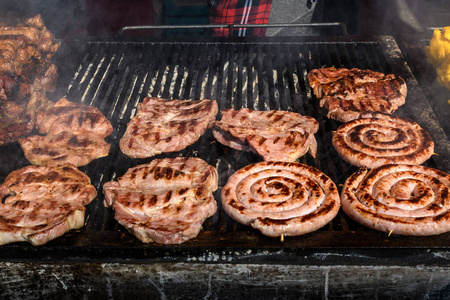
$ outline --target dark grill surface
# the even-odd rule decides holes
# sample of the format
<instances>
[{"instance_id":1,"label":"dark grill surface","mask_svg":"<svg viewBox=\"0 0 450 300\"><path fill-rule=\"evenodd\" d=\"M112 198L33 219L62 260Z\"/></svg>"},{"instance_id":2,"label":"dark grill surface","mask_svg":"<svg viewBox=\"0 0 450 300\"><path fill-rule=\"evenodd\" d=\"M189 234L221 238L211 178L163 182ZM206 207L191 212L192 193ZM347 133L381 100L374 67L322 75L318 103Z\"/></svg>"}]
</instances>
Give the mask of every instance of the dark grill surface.
<instances>
[{"instance_id":1,"label":"dark grill surface","mask_svg":"<svg viewBox=\"0 0 450 300\"><path fill-rule=\"evenodd\" d=\"M237 224L226 215L220 204L220 189L214 195L219 205L218 212L204 223L204 229L197 238L180 245L165 246L141 243L115 221L112 209L103 207L102 184L123 175L129 167L151 161L154 157L147 159L129 159L119 151L118 143L126 129L126 125L135 113L137 104L147 95L175 99L217 99L220 109L246 107L258 110L278 109L292 111L316 118L321 126L316 136L318 143L318 155L314 160L308 153L298 161L318 168L331 177L340 189L344 181L357 169L339 158L331 144L332 132L341 124L326 118L312 94L305 75L312 69L330 66L367 69L403 76L408 86L407 103L394 114L414 119L431 134L436 143L435 155L425 165L449 172L450 144L431 107L393 39L387 36L375 39L347 40L311 40L295 42L268 40L263 42L163 41L158 42L126 41L75 41L63 44L56 59L60 76L57 92L51 95L54 101L65 95L70 101L80 102L98 107L111 121L115 130L108 140L113 143L109 156L95 161L81 169L87 173L98 190L98 198L87 207L86 226L78 231L73 231L43 246L34 247L24 243L18 243L2 246L1 258L64 259L72 258L121 259L145 258L152 259L209 261L212 252L217 254L216 260L229 261L242 256L249 261L257 261L260 254L276 256L280 251L289 257L303 251L314 251L318 249L333 251L369 251L394 248L407 250L427 248L445 248L450 246L450 233L434 237L408 237L389 235L368 229L354 222L341 212L331 223L316 232L297 237L286 237L284 241L263 236L257 230ZM219 187L223 186L231 174L245 166L262 160L259 156L231 149L216 142L210 129L197 143L180 152L161 155L155 157L191 156L200 157L217 168L219 175ZM17 144L4 147L1 159L1 181L11 171L28 164Z\"/></svg>"}]
</instances>

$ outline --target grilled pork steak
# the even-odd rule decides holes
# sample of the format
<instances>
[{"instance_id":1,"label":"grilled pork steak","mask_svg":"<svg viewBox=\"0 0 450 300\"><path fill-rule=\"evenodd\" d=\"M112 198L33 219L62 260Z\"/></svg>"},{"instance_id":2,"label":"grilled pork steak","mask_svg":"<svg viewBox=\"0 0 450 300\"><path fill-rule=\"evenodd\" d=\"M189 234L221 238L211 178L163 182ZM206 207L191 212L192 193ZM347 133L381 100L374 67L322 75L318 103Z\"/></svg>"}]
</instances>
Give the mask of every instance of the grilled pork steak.
<instances>
[{"instance_id":1,"label":"grilled pork steak","mask_svg":"<svg viewBox=\"0 0 450 300\"><path fill-rule=\"evenodd\" d=\"M137 112L136 116L131 119L127 126L126 132L120 141L120 149L126 155L132 158L144 158L153 156L160 153L172 152L179 151L196 142L205 132L211 125L215 119L218 109L216 100L198 100L194 101L184 100L171 100L151 97L147 97L138 106Z\"/></svg>"},{"instance_id":2,"label":"grilled pork steak","mask_svg":"<svg viewBox=\"0 0 450 300\"><path fill-rule=\"evenodd\" d=\"M98 108L68 101L67 99L63 98L55 102L54 106L38 114L36 120L36 124L41 134L54 134L65 131L76 133L83 133L88 132L104 138L110 135L113 131L113 127L107 118L102 114Z\"/></svg>"},{"instance_id":3,"label":"grilled pork steak","mask_svg":"<svg viewBox=\"0 0 450 300\"><path fill-rule=\"evenodd\" d=\"M90 183L89 177L70 164L61 166L49 167L28 166L10 173L0 187L0 196L2 200L0 204L0 245L21 241L26 241L36 245L42 245L62 235L69 230L81 228L84 224L85 205L89 204L96 196L96 189Z\"/></svg>"},{"instance_id":4,"label":"grilled pork steak","mask_svg":"<svg viewBox=\"0 0 450 300\"><path fill-rule=\"evenodd\" d=\"M44 136L37 135L24 138L19 140L26 157L32 164L41 165L58 165L70 163L76 166L83 166L95 159L107 156L111 146L103 139L112 133L113 129L111 124L107 118L95 107L74 103L62 98L51 107L39 112L36 117L38 128L41 133L48 133Z\"/></svg>"},{"instance_id":5,"label":"grilled pork steak","mask_svg":"<svg viewBox=\"0 0 450 300\"><path fill-rule=\"evenodd\" d=\"M95 159L107 156L111 145L102 138L94 134L87 133L83 134L75 134L64 131L53 135L40 136L36 135L20 139L19 142L24 152L26 158L34 165L58 165L70 163L76 166L83 166Z\"/></svg>"},{"instance_id":6,"label":"grilled pork steak","mask_svg":"<svg viewBox=\"0 0 450 300\"><path fill-rule=\"evenodd\" d=\"M362 112L376 112L391 113L404 104L407 93L407 87L405 81L400 76L396 76L392 74L385 74L368 70L337 68L331 67L329 68L313 69L307 75L309 82L315 96L320 99L320 106L326 108L328 112L327 117L343 122L346 122L358 118Z\"/></svg>"},{"instance_id":7,"label":"grilled pork steak","mask_svg":"<svg viewBox=\"0 0 450 300\"><path fill-rule=\"evenodd\" d=\"M342 191L341 201L344 212L354 220L368 227L380 231L404 235L435 235L450 231L450 175L436 169L423 166L411 165L386 165L370 170L362 168L349 177L346 181Z\"/></svg>"},{"instance_id":8,"label":"grilled pork steak","mask_svg":"<svg viewBox=\"0 0 450 300\"><path fill-rule=\"evenodd\" d=\"M340 126L333 135L332 143L337 152L344 160L353 165L361 167L373 168L388 164L421 164L430 158L434 151L434 143L430 135L415 122L409 119L378 113L368 113L362 115L360 119L353 120Z\"/></svg>"},{"instance_id":9,"label":"grilled pork steak","mask_svg":"<svg viewBox=\"0 0 450 300\"><path fill-rule=\"evenodd\" d=\"M105 198L105 206L112 206L115 212L115 219L140 240L145 243L153 242L165 244L179 244L196 237L200 231L205 220L215 214L217 208L217 204L212 194L218 187L218 177L216 169L199 158L188 158L178 157L176 158L156 159L149 163L132 168L116 181L106 182L103 187Z\"/></svg>"},{"instance_id":10,"label":"grilled pork steak","mask_svg":"<svg viewBox=\"0 0 450 300\"><path fill-rule=\"evenodd\" d=\"M315 168L295 162L261 162L241 168L231 176L222 190L221 197L223 207L227 214L239 223L251 226L259 230L265 235L275 237L283 235L288 236L295 236L305 234L316 230L324 226L332 220L338 212L340 204L338 189L330 178Z\"/></svg>"},{"instance_id":11,"label":"grilled pork steak","mask_svg":"<svg viewBox=\"0 0 450 300\"><path fill-rule=\"evenodd\" d=\"M228 109L222 112L222 117L220 121L216 121L213 128L213 133L216 139L221 143L234 149L246 151L252 151L262 156L265 161L294 161L308 152L315 158L317 150L317 144L314 135L318 129L318 123L313 117L305 116L293 112L272 110L273 111L257 111L246 108L239 109L241 110Z\"/></svg>"}]
</instances>

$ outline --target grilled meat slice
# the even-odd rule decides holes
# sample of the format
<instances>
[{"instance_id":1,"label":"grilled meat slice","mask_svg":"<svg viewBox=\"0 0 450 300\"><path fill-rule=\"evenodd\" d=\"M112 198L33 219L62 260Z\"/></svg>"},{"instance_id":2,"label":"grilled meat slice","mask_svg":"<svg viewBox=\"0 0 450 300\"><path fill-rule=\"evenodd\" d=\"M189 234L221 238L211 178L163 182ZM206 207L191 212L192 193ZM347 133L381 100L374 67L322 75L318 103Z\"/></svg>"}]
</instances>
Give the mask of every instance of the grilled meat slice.
<instances>
[{"instance_id":1,"label":"grilled meat slice","mask_svg":"<svg viewBox=\"0 0 450 300\"><path fill-rule=\"evenodd\" d=\"M83 166L95 159L109 155L110 145L103 139L107 136L111 134L113 129L111 124L101 112L97 108L71 102L63 98L49 107L45 107L32 97L28 105L35 106L37 125L41 133L48 133L44 136L37 135L22 139L19 141L27 159L32 163L38 165L58 165L70 163L76 166Z\"/></svg>"},{"instance_id":2,"label":"grilled meat slice","mask_svg":"<svg viewBox=\"0 0 450 300\"><path fill-rule=\"evenodd\" d=\"M385 74L368 70L337 68L331 67L330 68L314 69L309 72L307 77L316 97L321 98L320 102L320 106L326 108L328 112L328 117L342 122L346 122L358 118L361 113L368 112L377 112L390 113L396 110L400 106L404 104L407 93L407 87L405 81L400 76L396 76L392 74Z\"/></svg>"},{"instance_id":3,"label":"grilled meat slice","mask_svg":"<svg viewBox=\"0 0 450 300\"><path fill-rule=\"evenodd\" d=\"M283 235L288 236L295 236L305 234L316 230L326 225L336 216L339 210L340 201L337 187L330 178L315 168L295 162L260 162L245 167L232 174L223 188L221 194L222 206L229 216L241 224L251 226L259 230L265 235L275 237Z\"/></svg>"},{"instance_id":4,"label":"grilled meat slice","mask_svg":"<svg viewBox=\"0 0 450 300\"><path fill-rule=\"evenodd\" d=\"M89 204L96 196L96 188L90 184L89 177L70 164L56 167L48 167L28 166L10 173L0 187L0 196L2 200L0 204L0 245L20 241L26 241L36 245L42 245L62 235L69 230L81 228L84 222L85 205Z\"/></svg>"},{"instance_id":5,"label":"grilled meat slice","mask_svg":"<svg viewBox=\"0 0 450 300\"><path fill-rule=\"evenodd\" d=\"M216 121L213 128L213 133L216 139L221 143L235 149L245 151L252 151L262 156L267 161L294 161L308 152L315 158L317 147L317 143L314 136L318 129L318 123L314 118L287 111L256 111L246 108L238 110L228 109L222 112L222 117L220 121Z\"/></svg>"},{"instance_id":6,"label":"grilled meat slice","mask_svg":"<svg viewBox=\"0 0 450 300\"><path fill-rule=\"evenodd\" d=\"M214 121L218 111L217 101L207 99L191 101L187 100L171 100L151 97L147 97L139 104L136 116L131 119L127 126L126 132L120 141L120 149L126 155L132 158L144 158L153 156L160 153L172 152L179 151L195 143L206 131L211 126Z\"/></svg>"},{"instance_id":7,"label":"grilled meat slice","mask_svg":"<svg viewBox=\"0 0 450 300\"><path fill-rule=\"evenodd\" d=\"M369 96L353 99L344 99L338 95L333 96L325 96L320 101L320 106L325 108L328 112L326 117L345 123L358 118L359 118L364 114L368 112L379 112L389 114L396 110L398 107L390 101L378 98L379 97Z\"/></svg>"},{"instance_id":8,"label":"grilled meat slice","mask_svg":"<svg viewBox=\"0 0 450 300\"><path fill-rule=\"evenodd\" d=\"M53 135L40 136L38 135L31 136L18 140L28 161L35 165L60 165L69 163L78 166L84 166L91 162L92 160L107 156L110 149L110 145L103 138L96 135L88 133L80 134L75 134L64 131Z\"/></svg>"},{"instance_id":9,"label":"grilled meat slice","mask_svg":"<svg viewBox=\"0 0 450 300\"><path fill-rule=\"evenodd\" d=\"M179 244L196 237L202 228L203 222L217 211L217 204L212 194L218 187L217 170L199 158L192 158L176 157L178 158L156 159L149 163L132 168L116 181L106 182L103 187L106 206L112 206L115 212L115 219L140 240L145 243L152 242L167 244Z\"/></svg>"},{"instance_id":10,"label":"grilled meat slice","mask_svg":"<svg viewBox=\"0 0 450 300\"><path fill-rule=\"evenodd\" d=\"M36 124L41 134L56 134L60 132L67 131L74 133L83 133L88 132L104 138L110 135L113 131L113 127L107 118L95 107L71 102L64 98L62 98L54 104L54 106L38 114L36 118Z\"/></svg>"},{"instance_id":11,"label":"grilled meat slice","mask_svg":"<svg viewBox=\"0 0 450 300\"><path fill-rule=\"evenodd\" d=\"M248 136L247 141L250 147L266 161L295 161L304 155L308 152L311 156L315 157L317 152L317 143L313 134L310 134L305 131L295 130L297 131L282 132L268 135L267 137L262 133Z\"/></svg>"}]
</instances>

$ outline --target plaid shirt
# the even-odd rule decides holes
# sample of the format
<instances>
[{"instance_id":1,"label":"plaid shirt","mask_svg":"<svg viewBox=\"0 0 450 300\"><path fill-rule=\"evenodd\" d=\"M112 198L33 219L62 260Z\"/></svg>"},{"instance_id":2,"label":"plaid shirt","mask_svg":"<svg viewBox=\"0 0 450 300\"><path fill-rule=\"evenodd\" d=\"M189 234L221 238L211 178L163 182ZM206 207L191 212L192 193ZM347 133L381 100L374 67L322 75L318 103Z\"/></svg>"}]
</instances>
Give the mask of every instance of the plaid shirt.
<instances>
[{"instance_id":1,"label":"plaid shirt","mask_svg":"<svg viewBox=\"0 0 450 300\"><path fill-rule=\"evenodd\" d=\"M210 11L209 24L267 24L269 18L272 2L272 0L209 0ZM238 28L233 31L233 35L238 36L264 36L266 32L266 28ZM213 29L213 34L217 36L229 36L229 28L224 29Z\"/></svg>"}]
</instances>

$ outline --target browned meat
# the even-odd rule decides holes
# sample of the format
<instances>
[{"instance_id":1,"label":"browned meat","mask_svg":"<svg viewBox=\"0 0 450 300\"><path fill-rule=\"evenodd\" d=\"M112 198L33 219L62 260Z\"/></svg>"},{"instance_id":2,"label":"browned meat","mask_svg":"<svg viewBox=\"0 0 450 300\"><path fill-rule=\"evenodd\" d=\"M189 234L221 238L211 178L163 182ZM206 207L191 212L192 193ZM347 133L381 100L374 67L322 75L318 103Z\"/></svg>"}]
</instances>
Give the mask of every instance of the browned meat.
<instances>
[{"instance_id":1,"label":"browned meat","mask_svg":"<svg viewBox=\"0 0 450 300\"><path fill-rule=\"evenodd\" d=\"M17 81L15 78L5 75L0 77L0 100L6 100L14 94L17 93L18 87ZM0 66L1 64L1 59L0 61Z\"/></svg>"},{"instance_id":2,"label":"browned meat","mask_svg":"<svg viewBox=\"0 0 450 300\"><path fill-rule=\"evenodd\" d=\"M28 166L10 173L0 187L0 196L2 200L0 204L0 245L21 241L26 241L36 245L42 245L62 235L69 230L81 228L84 224L84 217L85 205L89 204L96 196L96 189L90 183L89 177L70 164L56 167L46 167Z\"/></svg>"},{"instance_id":3,"label":"browned meat","mask_svg":"<svg viewBox=\"0 0 450 300\"><path fill-rule=\"evenodd\" d=\"M29 135L32 131L34 127L34 123L30 116L26 114L25 109L21 106L9 101L0 101L0 146L8 143L17 141L18 139Z\"/></svg>"},{"instance_id":4,"label":"browned meat","mask_svg":"<svg viewBox=\"0 0 450 300\"><path fill-rule=\"evenodd\" d=\"M33 131L35 122L35 113L45 109L54 103L46 98L44 91L38 90L32 90L28 103L19 105L18 102L4 101L0 101L0 145L1 145L16 141L21 138L28 136Z\"/></svg>"},{"instance_id":5,"label":"browned meat","mask_svg":"<svg viewBox=\"0 0 450 300\"><path fill-rule=\"evenodd\" d=\"M395 165L386 165L370 170L363 167L347 179L342 191L341 201L344 212L353 219L362 224L373 229L394 234L427 236L440 234L450 231L450 175L436 169L415 165Z\"/></svg>"},{"instance_id":6,"label":"browned meat","mask_svg":"<svg viewBox=\"0 0 450 300\"><path fill-rule=\"evenodd\" d=\"M30 44L37 44L39 40L39 29L34 27L14 27L8 26L0 29L0 36L7 36L11 37L20 36L24 36Z\"/></svg>"},{"instance_id":7,"label":"browned meat","mask_svg":"<svg viewBox=\"0 0 450 300\"><path fill-rule=\"evenodd\" d=\"M228 180L221 193L222 205L227 214L238 222L258 229L265 235L273 237L282 236L295 236L305 234L316 230L326 225L336 216L339 210L340 200L337 187L329 177L313 167L294 162L260 162L243 168L234 173Z\"/></svg>"},{"instance_id":8,"label":"browned meat","mask_svg":"<svg viewBox=\"0 0 450 300\"><path fill-rule=\"evenodd\" d=\"M19 24L0 26L0 99L12 101L21 100L27 98L33 88L45 89L51 92L54 88L57 77L57 72L56 67L51 62L52 57L59 47L59 43L55 41L53 34L44 26L42 18L39 14Z\"/></svg>"},{"instance_id":9,"label":"browned meat","mask_svg":"<svg viewBox=\"0 0 450 300\"><path fill-rule=\"evenodd\" d=\"M29 98L25 105L25 112L33 121L33 125L36 121L36 119L37 115L43 112L52 107L53 107L54 103L48 99L46 95L46 91L43 89L38 89L32 88L29 95Z\"/></svg>"},{"instance_id":10,"label":"browned meat","mask_svg":"<svg viewBox=\"0 0 450 300\"><path fill-rule=\"evenodd\" d=\"M107 137L112 133L113 127L107 118L95 107L71 102L64 98L62 98L56 102L54 106L38 114L36 118L36 124L41 134L55 134L64 131L68 131L75 134L87 132L98 135L100 137Z\"/></svg>"},{"instance_id":11,"label":"browned meat","mask_svg":"<svg viewBox=\"0 0 450 300\"><path fill-rule=\"evenodd\" d=\"M252 151L262 156L265 161L294 161L308 152L315 158L317 148L317 144L314 135L318 129L318 123L314 118L307 116L303 116L297 113L285 111L255 111L247 108L243 108L239 110L229 109L222 112L222 117L220 121L216 121L213 128L213 133L216 139L221 143L235 149L245 151Z\"/></svg>"},{"instance_id":12,"label":"browned meat","mask_svg":"<svg viewBox=\"0 0 450 300\"><path fill-rule=\"evenodd\" d=\"M380 99L376 97L370 96L363 97L355 99L343 99L339 96L324 96L320 101L320 106L325 108L328 112L327 117L345 123L355 119L359 118L367 112L378 112L390 114L398 108L387 100Z\"/></svg>"},{"instance_id":13,"label":"browned meat","mask_svg":"<svg viewBox=\"0 0 450 300\"><path fill-rule=\"evenodd\" d=\"M36 86L40 87L46 91L49 92L53 92L55 89L58 77L58 70L56 66L57 65L51 64L46 67L46 68L42 70L42 72L37 75L33 83Z\"/></svg>"},{"instance_id":14,"label":"browned meat","mask_svg":"<svg viewBox=\"0 0 450 300\"><path fill-rule=\"evenodd\" d=\"M41 29L44 27L44 22L41 15L39 14L25 20L24 24L29 26L34 27Z\"/></svg>"},{"instance_id":15,"label":"browned meat","mask_svg":"<svg viewBox=\"0 0 450 300\"><path fill-rule=\"evenodd\" d=\"M126 155L132 158L141 158L150 157L160 153L172 152L179 151L195 143L206 131L211 126L214 121L218 111L217 101L213 100L198 100L194 101L184 100L171 100L151 97L147 97L138 106L137 112L136 116L131 119L127 126L126 132L120 141L120 149Z\"/></svg>"},{"instance_id":16,"label":"browned meat","mask_svg":"<svg viewBox=\"0 0 450 300\"><path fill-rule=\"evenodd\" d=\"M113 129L111 124L101 112L97 108L71 102L63 98L49 107L45 107L32 97L28 105L33 105L33 111L37 112L37 127L41 133L48 133L44 136L36 135L19 140L26 157L32 164L39 165L60 165L70 163L76 166L83 166L95 159L107 156L109 152L110 146L104 139L106 136L110 135Z\"/></svg>"},{"instance_id":17,"label":"browned meat","mask_svg":"<svg viewBox=\"0 0 450 300\"><path fill-rule=\"evenodd\" d=\"M212 193L218 188L218 177L216 169L199 158L192 158L176 157L178 158L156 159L149 163L129 169L123 176L114 181L105 183L103 187L105 198L105 205L114 207L115 219L140 240L145 243L153 242L165 244L179 244L196 237L199 233L205 220L216 213L217 205Z\"/></svg>"},{"instance_id":18,"label":"browned meat","mask_svg":"<svg viewBox=\"0 0 450 300\"><path fill-rule=\"evenodd\" d=\"M326 108L328 112L328 117L342 122L347 122L359 117L361 113L368 112L379 112L390 113L396 110L400 106L404 104L407 93L407 89L405 81L400 76L396 76L392 74L385 74L368 70L337 68L331 67L329 68L315 69L308 72L308 79L314 93L317 98L321 98L320 102L320 106Z\"/></svg>"},{"instance_id":19,"label":"browned meat","mask_svg":"<svg viewBox=\"0 0 450 300\"><path fill-rule=\"evenodd\" d=\"M60 165L69 163L78 166L83 166L95 159L107 156L111 147L103 138L93 134L88 133L75 135L69 132L61 132L54 135L39 136L39 135L30 136L19 140L21 146L28 161L35 165Z\"/></svg>"},{"instance_id":20,"label":"browned meat","mask_svg":"<svg viewBox=\"0 0 450 300\"><path fill-rule=\"evenodd\" d=\"M373 168L388 164L421 164L431 157L434 151L434 144L432 139L429 134L414 121L407 119L379 113L363 114L360 119L353 120L345 124L341 125L333 135L332 142L334 147L338 153L344 160L353 165L361 167Z\"/></svg>"}]
</instances>

